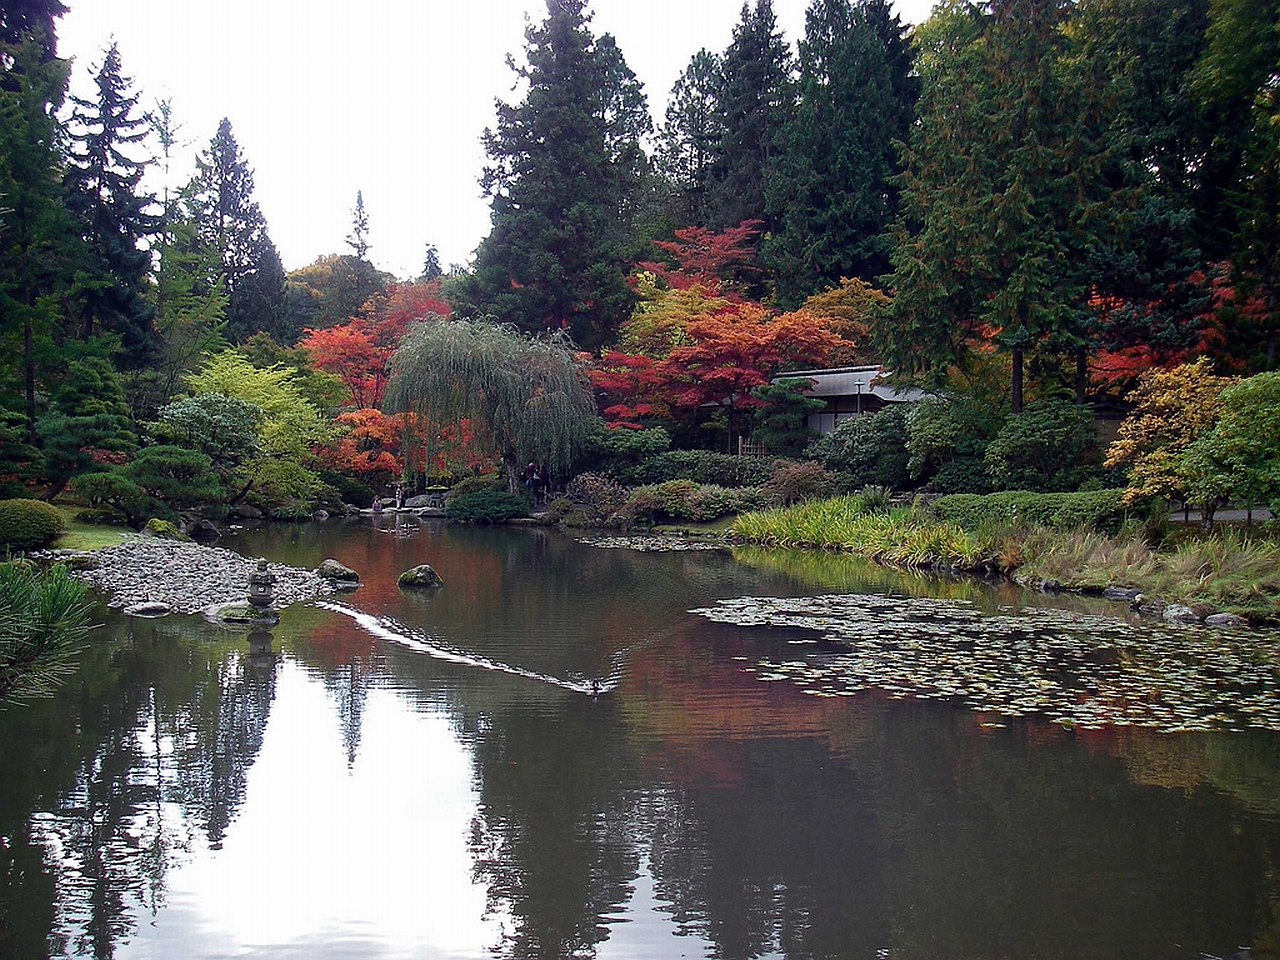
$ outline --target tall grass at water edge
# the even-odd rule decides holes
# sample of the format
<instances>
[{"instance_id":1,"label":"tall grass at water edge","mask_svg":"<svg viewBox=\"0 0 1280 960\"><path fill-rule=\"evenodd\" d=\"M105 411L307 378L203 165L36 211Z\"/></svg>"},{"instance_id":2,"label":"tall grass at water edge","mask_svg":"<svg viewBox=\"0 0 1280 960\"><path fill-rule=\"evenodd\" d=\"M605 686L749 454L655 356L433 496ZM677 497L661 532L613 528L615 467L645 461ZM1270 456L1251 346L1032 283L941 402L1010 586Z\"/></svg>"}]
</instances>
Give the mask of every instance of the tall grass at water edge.
<instances>
[{"instance_id":1,"label":"tall grass at water edge","mask_svg":"<svg viewBox=\"0 0 1280 960\"><path fill-rule=\"evenodd\" d=\"M732 532L742 540L773 546L843 550L855 552L875 560L907 567L953 566L968 569L980 567L986 554L982 540L953 522L929 519L908 508L896 508L888 512L869 512L863 497L855 495L822 500L810 501L783 508L742 514L733 525Z\"/></svg>"},{"instance_id":2,"label":"tall grass at water edge","mask_svg":"<svg viewBox=\"0 0 1280 960\"><path fill-rule=\"evenodd\" d=\"M1274 618L1280 614L1280 543L1225 527L1209 536L1159 549L1148 544L1143 528L1133 525L1112 536L1091 529L1055 530L1036 526L983 524L973 532L910 507L895 508L888 513L867 511L863 499L855 495L744 514L734 523L732 531L739 540L770 546L849 551L886 564L912 568L938 567L971 570L998 568L1022 582L1038 584L1050 581L1069 589L1101 590L1109 586L1131 587L1166 601L1196 603Z\"/></svg>"}]
</instances>

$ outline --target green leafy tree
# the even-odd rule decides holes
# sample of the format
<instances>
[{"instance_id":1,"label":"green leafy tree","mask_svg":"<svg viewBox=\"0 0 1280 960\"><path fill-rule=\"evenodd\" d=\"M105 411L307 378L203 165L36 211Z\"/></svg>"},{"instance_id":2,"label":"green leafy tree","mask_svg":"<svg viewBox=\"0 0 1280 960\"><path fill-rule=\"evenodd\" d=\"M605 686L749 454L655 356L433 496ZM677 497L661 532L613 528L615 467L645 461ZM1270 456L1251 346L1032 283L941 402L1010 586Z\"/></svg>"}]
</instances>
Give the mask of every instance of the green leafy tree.
<instances>
[{"instance_id":1,"label":"green leafy tree","mask_svg":"<svg viewBox=\"0 0 1280 960\"><path fill-rule=\"evenodd\" d=\"M192 220L197 224L197 242L220 253L219 274L227 294L226 329L228 339L236 342L261 329L272 330L281 323L284 311L284 277L278 254L267 232L267 224L253 195L254 177L236 141L229 121L224 117L208 147L196 158L197 173L185 190L185 202Z\"/></svg>"},{"instance_id":2,"label":"green leafy tree","mask_svg":"<svg viewBox=\"0 0 1280 960\"><path fill-rule=\"evenodd\" d=\"M1267 371L1226 386L1219 396L1220 415L1213 427L1193 441L1179 457L1177 468L1195 501L1207 504L1219 499L1280 505L1280 373Z\"/></svg>"},{"instance_id":3,"label":"green leafy tree","mask_svg":"<svg viewBox=\"0 0 1280 960\"><path fill-rule=\"evenodd\" d=\"M94 79L98 94L95 99L72 98L70 162L65 177L66 201L84 245L72 297L79 310L82 340L90 340L98 330L118 335L122 345L121 363L134 369L151 362L157 353L154 326L155 309L151 299L151 254L146 241L158 230L161 221L151 211L156 198L140 188L148 163L136 158L137 145L148 135L148 122L137 112L138 96L131 92L131 80L123 75L118 47L112 43Z\"/></svg>"},{"instance_id":4,"label":"green leafy tree","mask_svg":"<svg viewBox=\"0 0 1280 960\"><path fill-rule=\"evenodd\" d=\"M832 433L823 436L810 445L809 455L821 461L827 469L850 474L855 486L870 484L896 489L904 488L909 478L908 470L906 412L895 405L886 407L874 413L849 418L840 422Z\"/></svg>"},{"instance_id":5,"label":"green leafy tree","mask_svg":"<svg viewBox=\"0 0 1280 960\"><path fill-rule=\"evenodd\" d=\"M747 220L758 220L770 227L767 210L766 186L772 173L773 143L783 118L789 92L788 81L791 68L791 52L777 24L771 0L756 0L754 8L744 1L739 22L734 28L732 41L722 57L719 114L721 137L709 178L705 226L720 229L735 226Z\"/></svg>"},{"instance_id":6,"label":"green leafy tree","mask_svg":"<svg viewBox=\"0 0 1280 960\"><path fill-rule=\"evenodd\" d=\"M43 571L28 563L12 561L0 563L0 700L17 701L50 693L60 679L72 671L76 654L81 650L88 631L91 605L87 599L87 587L82 581L72 578L62 564Z\"/></svg>"},{"instance_id":7,"label":"green leafy tree","mask_svg":"<svg viewBox=\"0 0 1280 960\"><path fill-rule=\"evenodd\" d=\"M100 464L129 453L136 443L118 374L108 361L100 357L89 356L68 362L65 372L52 390L47 411L40 417L37 426L45 461L45 471L51 487L44 494L45 499L52 500L62 491L73 476L100 468Z\"/></svg>"},{"instance_id":8,"label":"green leafy tree","mask_svg":"<svg viewBox=\"0 0 1280 960\"><path fill-rule=\"evenodd\" d=\"M984 461L996 485L1004 489L1051 491L1073 489L1076 471L1097 448L1097 435L1090 409L1071 402L1052 399L1029 404L1024 411L1010 415L985 450Z\"/></svg>"},{"instance_id":9,"label":"green leafy tree","mask_svg":"<svg viewBox=\"0 0 1280 960\"><path fill-rule=\"evenodd\" d=\"M393 357L385 404L388 410L412 414L405 436L430 459L439 452L439 436L429 425L467 421L487 428L504 467L510 492L517 493L524 464L535 461L555 476L567 472L583 442L586 430L596 411L586 376L562 334L536 340L508 327L485 321L428 321L411 328ZM405 457L410 469L419 468L422 461L412 456Z\"/></svg>"},{"instance_id":10,"label":"green leafy tree","mask_svg":"<svg viewBox=\"0 0 1280 960\"><path fill-rule=\"evenodd\" d=\"M777 228L762 250L763 260L775 270L779 302L791 306L846 277L872 281L889 270L887 229L897 212L896 175L901 172L894 143L908 138L919 88L905 27L884 0L814 0L806 13L806 36L800 43L794 104L775 135L773 164L766 191L767 210Z\"/></svg>"},{"instance_id":11,"label":"green leafy tree","mask_svg":"<svg viewBox=\"0 0 1280 960\"><path fill-rule=\"evenodd\" d=\"M261 406L221 393L210 392L184 398L167 405L159 411L159 421L151 428L157 436L197 451L208 457L215 469L227 474L258 453L258 438L264 415Z\"/></svg>"},{"instance_id":12,"label":"green leafy tree","mask_svg":"<svg viewBox=\"0 0 1280 960\"><path fill-rule=\"evenodd\" d=\"M258 426L256 455L243 459L237 473L245 484L235 499L256 488L255 496L306 499L319 480L312 467L316 462L316 449L337 436L337 430L302 394L296 382L294 368L273 366L265 369L256 367L235 351L229 350L211 357L201 369L184 379L193 396L217 394L243 401L262 409L262 418Z\"/></svg>"},{"instance_id":13,"label":"green leafy tree","mask_svg":"<svg viewBox=\"0 0 1280 960\"><path fill-rule=\"evenodd\" d=\"M477 250L473 273L457 280L450 291L462 316L491 315L529 331L566 329L579 344L590 348L609 338L629 312L633 298L624 281L626 265L633 252L635 207L647 164L639 141L652 128L643 93L611 36L592 37L584 0L548 0L548 19L526 30L526 66L513 69L528 88L519 104L497 103L497 126L485 132L484 144L491 163L480 182L491 203L492 230Z\"/></svg>"}]
</instances>

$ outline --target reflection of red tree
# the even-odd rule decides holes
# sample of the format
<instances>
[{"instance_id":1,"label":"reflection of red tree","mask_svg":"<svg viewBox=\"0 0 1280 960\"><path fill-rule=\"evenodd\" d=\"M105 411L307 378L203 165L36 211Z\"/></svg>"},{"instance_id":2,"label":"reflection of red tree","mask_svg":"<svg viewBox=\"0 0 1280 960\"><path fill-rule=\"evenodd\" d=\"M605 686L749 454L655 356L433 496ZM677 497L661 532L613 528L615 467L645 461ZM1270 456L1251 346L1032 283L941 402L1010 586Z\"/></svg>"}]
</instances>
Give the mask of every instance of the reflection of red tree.
<instances>
[{"instance_id":1,"label":"reflection of red tree","mask_svg":"<svg viewBox=\"0 0 1280 960\"><path fill-rule=\"evenodd\" d=\"M747 665L728 656L707 657L705 648L708 641L706 624L697 623L671 639L657 656L645 656L643 650L629 665L622 692L629 723L646 738L656 738L660 744L648 752L648 761L681 781L700 786L730 787L748 783L749 742L776 736L830 738L835 730L850 728L850 702L844 698L820 698L808 695L789 683L764 683L743 668Z\"/></svg>"}]
</instances>

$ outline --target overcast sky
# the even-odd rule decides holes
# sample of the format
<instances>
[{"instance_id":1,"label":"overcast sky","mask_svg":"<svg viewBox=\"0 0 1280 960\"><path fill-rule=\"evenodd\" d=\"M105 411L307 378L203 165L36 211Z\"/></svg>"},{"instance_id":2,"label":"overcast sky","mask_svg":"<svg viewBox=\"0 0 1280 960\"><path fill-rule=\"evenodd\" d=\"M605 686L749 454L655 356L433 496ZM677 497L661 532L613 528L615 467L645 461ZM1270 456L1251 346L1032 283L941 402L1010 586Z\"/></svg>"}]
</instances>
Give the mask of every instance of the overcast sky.
<instances>
[{"instance_id":1,"label":"overcast sky","mask_svg":"<svg viewBox=\"0 0 1280 960\"><path fill-rule=\"evenodd\" d=\"M169 97L188 150L174 161L171 180L184 183L194 171L192 155L207 145L225 115L255 175L256 195L287 270L303 266L328 253L345 253L358 189L370 220L371 261L402 279L418 275L427 243L438 246L442 265L465 264L489 229L489 208L477 185L484 159L479 136L493 122L495 98L510 99L514 76L505 63L508 54L523 63L525 16L541 22L547 11L541 0L350 0L66 0L71 11L58 22L59 54L74 58L72 89L87 94L89 79L113 38L145 108ZM699 48L722 53L738 20L743 0L593 0L593 32L613 34L630 67L644 85L652 113L660 121L670 89ZM802 37L807 0L773 0L778 22L790 43ZM903 20L917 23L927 15L930 0L896 0Z\"/></svg>"}]
</instances>

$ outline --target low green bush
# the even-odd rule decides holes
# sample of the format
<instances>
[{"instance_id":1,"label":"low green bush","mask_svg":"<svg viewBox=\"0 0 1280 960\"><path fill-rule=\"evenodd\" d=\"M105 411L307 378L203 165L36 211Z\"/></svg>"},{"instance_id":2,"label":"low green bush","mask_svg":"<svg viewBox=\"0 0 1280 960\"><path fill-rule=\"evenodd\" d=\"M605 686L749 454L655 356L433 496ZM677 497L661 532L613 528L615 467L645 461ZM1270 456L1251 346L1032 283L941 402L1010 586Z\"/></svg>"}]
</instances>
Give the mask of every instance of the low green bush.
<instances>
[{"instance_id":1,"label":"low green bush","mask_svg":"<svg viewBox=\"0 0 1280 960\"><path fill-rule=\"evenodd\" d=\"M760 508L767 501L764 493L756 487L728 488L712 484L699 484L689 480L672 480L661 484L637 489L632 496L632 502L639 502L652 514L660 513L671 519L698 522L706 522Z\"/></svg>"},{"instance_id":2,"label":"low green bush","mask_svg":"<svg viewBox=\"0 0 1280 960\"><path fill-rule=\"evenodd\" d=\"M456 482L445 495L446 504L457 498L478 492L499 491L505 490L505 484L502 478L497 474L487 474L467 477Z\"/></svg>"},{"instance_id":3,"label":"low green bush","mask_svg":"<svg viewBox=\"0 0 1280 960\"><path fill-rule=\"evenodd\" d=\"M728 487L759 486L768 480L774 468L775 458L743 457L702 450L672 450L643 460L633 467L619 470L619 478L629 484L652 485L674 480L686 480Z\"/></svg>"},{"instance_id":4,"label":"low green bush","mask_svg":"<svg viewBox=\"0 0 1280 960\"><path fill-rule=\"evenodd\" d=\"M1072 493L1040 493L1029 491L1005 491L986 495L972 494L955 494L938 498L930 507L940 519L954 521L967 530L1013 526L1039 526L1062 531L1083 528L1114 532L1130 514L1120 503L1124 490L1111 489Z\"/></svg>"},{"instance_id":5,"label":"low green bush","mask_svg":"<svg viewBox=\"0 0 1280 960\"><path fill-rule=\"evenodd\" d=\"M0 501L0 551L37 549L48 545L63 532L65 524L61 513L50 504L32 499L20 498Z\"/></svg>"},{"instance_id":6,"label":"low green bush","mask_svg":"<svg viewBox=\"0 0 1280 960\"><path fill-rule=\"evenodd\" d=\"M478 523L500 523L514 518L528 516L529 504L524 498L503 491L488 489L464 494L448 500L445 507L445 515L450 519Z\"/></svg>"},{"instance_id":7,"label":"low green bush","mask_svg":"<svg viewBox=\"0 0 1280 960\"><path fill-rule=\"evenodd\" d=\"M359 480L335 471L320 471L319 478L321 482L336 490L343 502L358 507L367 508L371 505L374 495L373 488Z\"/></svg>"}]
</instances>

